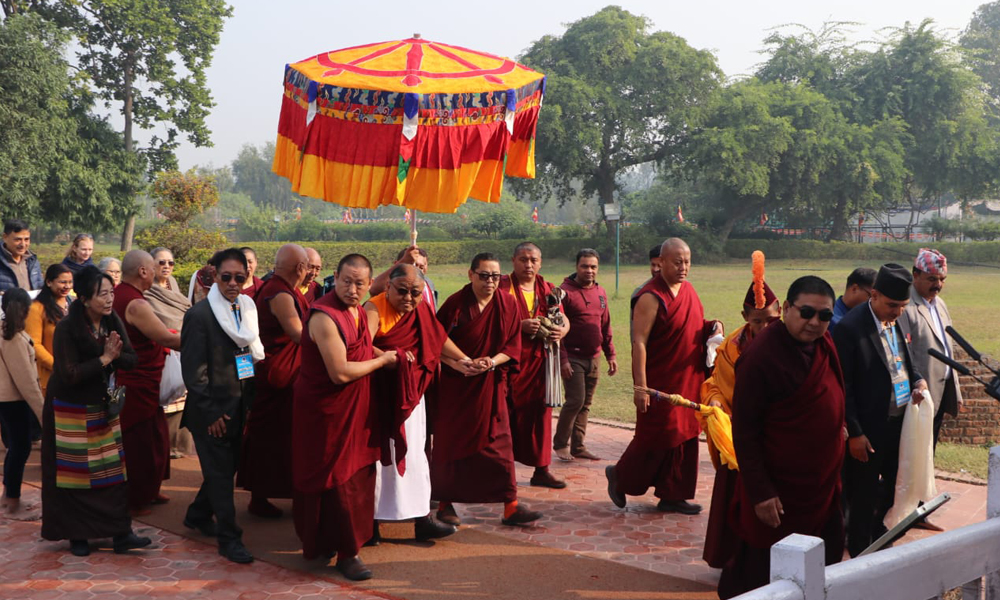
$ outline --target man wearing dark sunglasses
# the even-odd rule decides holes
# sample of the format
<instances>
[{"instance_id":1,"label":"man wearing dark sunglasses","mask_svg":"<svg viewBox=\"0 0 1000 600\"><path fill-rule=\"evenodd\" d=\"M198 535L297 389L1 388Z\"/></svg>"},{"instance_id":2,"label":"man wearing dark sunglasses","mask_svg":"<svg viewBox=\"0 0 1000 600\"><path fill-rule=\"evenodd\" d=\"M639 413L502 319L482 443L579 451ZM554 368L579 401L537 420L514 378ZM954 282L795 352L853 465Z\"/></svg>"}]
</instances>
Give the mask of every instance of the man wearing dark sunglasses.
<instances>
[{"instance_id":1,"label":"man wearing dark sunglasses","mask_svg":"<svg viewBox=\"0 0 1000 600\"><path fill-rule=\"evenodd\" d=\"M911 359L909 341L897 322L910 301L912 278L910 271L898 264L885 264L878 270L870 301L854 308L838 325L834 337L843 370L846 389L846 420L849 438L844 484L849 507L848 552L855 557L886 531L883 520L893 502L904 411L908 402L921 403L927 387L922 375Z\"/></svg>"},{"instance_id":2,"label":"man wearing dark sunglasses","mask_svg":"<svg viewBox=\"0 0 1000 600\"><path fill-rule=\"evenodd\" d=\"M738 538L723 567L718 589L720 598L730 598L768 583L771 545L793 532L824 539L826 564L838 563L843 553L843 519L840 500L840 475L844 452L844 384L836 349L827 330L833 312L834 290L824 279L805 275L791 284L782 307L783 319L764 328L737 361L733 397L733 435L739 467L734 507L735 519L729 520Z\"/></svg>"}]
</instances>

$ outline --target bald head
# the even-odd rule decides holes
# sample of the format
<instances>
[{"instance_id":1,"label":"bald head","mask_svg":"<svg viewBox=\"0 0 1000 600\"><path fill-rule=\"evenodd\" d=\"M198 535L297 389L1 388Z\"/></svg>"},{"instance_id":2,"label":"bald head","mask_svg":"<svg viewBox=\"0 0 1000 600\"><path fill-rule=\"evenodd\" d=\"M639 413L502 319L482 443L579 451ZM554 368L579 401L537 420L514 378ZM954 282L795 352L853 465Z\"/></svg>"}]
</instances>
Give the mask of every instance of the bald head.
<instances>
[{"instance_id":1,"label":"bald head","mask_svg":"<svg viewBox=\"0 0 1000 600\"><path fill-rule=\"evenodd\" d=\"M390 272L386 295L390 305L400 313L407 313L415 309L421 300L426 283L421 271L415 266L408 264L397 264Z\"/></svg>"},{"instance_id":2,"label":"bald head","mask_svg":"<svg viewBox=\"0 0 1000 600\"><path fill-rule=\"evenodd\" d=\"M309 285L319 276L322 270L322 257L314 248L306 248L307 264L307 269L305 278L303 281L302 285Z\"/></svg>"},{"instance_id":3,"label":"bald head","mask_svg":"<svg viewBox=\"0 0 1000 600\"><path fill-rule=\"evenodd\" d=\"M671 286L678 286L687 279L691 261L691 254L689 246L680 238L670 238L662 243L659 261L661 269L660 276Z\"/></svg>"},{"instance_id":4,"label":"bald head","mask_svg":"<svg viewBox=\"0 0 1000 600\"><path fill-rule=\"evenodd\" d=\"M154 260L151 254L142 250L137 249L129 251L123 258L121 263L122 273L122 281L131 284L141 291L145 291L151 287L155 275L154 270Z\"/></svg>"},{"instance_id":5,"label":"bald head","mask_svg":"<svg viewBox=\"0 0 1000 600\"><path fill-rule=\"evenodd\" d=\"M302 246L295 244L285 244L279 248L275 256L274 274L294 286L300 286L305 276L307 268L307 252Z\"/></svg>"}]
</instances>

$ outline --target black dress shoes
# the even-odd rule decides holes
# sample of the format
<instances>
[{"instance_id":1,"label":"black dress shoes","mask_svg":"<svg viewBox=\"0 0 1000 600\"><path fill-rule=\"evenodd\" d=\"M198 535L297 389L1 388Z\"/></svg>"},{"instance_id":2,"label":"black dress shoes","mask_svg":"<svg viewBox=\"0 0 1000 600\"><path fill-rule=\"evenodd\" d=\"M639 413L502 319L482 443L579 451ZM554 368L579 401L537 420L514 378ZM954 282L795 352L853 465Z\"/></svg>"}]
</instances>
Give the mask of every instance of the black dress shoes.
<instances>
[{"instance_id":1,"label":"black dress shoes","mask_svg":"<svg viewBox=\"0 0 1000 600\"><path fill-rule=\"evenodd\" d=\"M442 538L453 534L458 531L456 526L449 524L436 522L429 516L415 518L414 523L415 537L417 541L426 541L433 539Z\"/></svg>"},{"instance_id":2,"label":"black dress shoes","mask_svg":"<svg viewBox=\"0 0 1000 600\"><path fill-rule=\"evenodd\" d=\"M134 549L137 549L149 546L152 542L151 538L137 536L133 531L125 535L115 536L113 539L113 552L117 554L122 554Z\"/></svg>"},{"instance_id":3,"label":"black dress shoes","mask_svg":"<svg viewBox=\"0 0 1000 600\"><path fill-rule=\"evenodd\" d=\"M253 556L241 542L233 542L226 545L220 545L219 550L220 555L235 563L242 564L252 563L255 560Z\"/></svg>"},{"instance_id":4,"label":"black dress shoes","mask_svg":"<svg viewBox=\"0 0 1000 600\"><path fill-rule=\"evenodd\" d=\"M217 530L214 522L210 520L206 521L194 521L185 517L183 524L184 526L190 529L194 529L198 531L203 535L207 537L216 537L217 533Z\"/></svg>"},{"instance_id":5,"label":"black dress shoes","mask_svg":"<svg viewBox=\"0 0 1000 600\"><path fill-rule=\"evenodd\" d=\"M562 489L566 488L566 482L557 478L547 469L541 470L536 470L530 480L530 485L538 487L546 487L554 489Z\"/></svg>"},{"instance_id":6,"label":"black dress shoes","mask_svg":"<svg viewBox=\"0 0 1000 600\"><path fill-rule=\"evenodd\" d=\"M70 551L74 556L83 557L90 555L90 548L87 540L70 540Z\"/></svg>"},{"instance_id":7,"label":"black dress shoes","mask_svg":"<svg viewBox=\"0 0 1000 600\"><path fill-rule=\"evenodd\" d=\"M354 581L361 581L371 579L373 575L370 569L363 563L359 557L355 557L346 559L339 559L336 564L336 568L348 579Z\"/></svg>"},{"instance_id":8,"label":"black dress shoes","mask_svg":"<svg viewBox=\"0 0 1000 600\"><path fill-rule=\"evenodd\" d=\"M657 509L662 512L675 512L687 515L696 515L702 512L702 505L688 502L687 500L675 501L660 500L657 505Z\"/></svg>"},{"instance_id":9,"label":"black dress shoes","mask_svg":"<svg viewBox=\"0 0 1000 600\"><path fill-rule=\"evenodd\" d=\"M508 517L502 518L502 524L510 526L527 524L535 521L539 519L543 516L541 512L537 511L532 511L519 504L516 508L514 513Z\"/></svg>"},{"instance_id":10,"label":"black dress shoes","mask_svg":"<svg viewBox=\"0 0 1000 600\"><path fill-rule=\"evenodd\" d=\"M614 505L620 508L625 508L627 500L624 494L620 493L617 489L617 477L614 465L608 465L605 469L606 477L608 481L608 494Z\"/></svg>"}]
</instances>

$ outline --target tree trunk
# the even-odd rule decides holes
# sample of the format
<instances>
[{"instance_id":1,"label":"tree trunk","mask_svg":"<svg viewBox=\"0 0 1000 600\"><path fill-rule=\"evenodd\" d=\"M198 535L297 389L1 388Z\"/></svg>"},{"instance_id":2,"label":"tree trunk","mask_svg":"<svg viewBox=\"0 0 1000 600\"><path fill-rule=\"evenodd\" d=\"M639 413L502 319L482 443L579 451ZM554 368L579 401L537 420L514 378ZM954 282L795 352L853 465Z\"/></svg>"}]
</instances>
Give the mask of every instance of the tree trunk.
<instances>
[{"instance_id":1,"label":"tree trunk","mask_svg":"<svg viewBox=\"0 0 1000 600\"><path fill-rule=\"evenodd\" d=\"M759 205L748 202L742 204L742 208L736 209L729 213L729 217L720 228L718 234L719 242L723 245L726 243L736 223L745 218L756 210Z\"/></svg>"},{"instance_id":2,"label":"tree trunk","mask_svg":"<svg viewBox=\"0 0 1000 600\"><path fill-rule=\"evenodd\" d=\"M597 178L598 190L602 211L604 206L614 204L615 178L615 173L611 171L610 167L603 164L598 167ZM607 234L612 241L615 236L615 226L612 222L607 220L602 213L602 218L604 218Z\"/></svg>"},{"instance_id":3,"label":"tree trunk","mask_svg":"<svg viewBox=\"0 0 1000 600\"><path fill-rule=\"evenodd\" d=\"M846 216L847 206L847 199L845 195L841 195L838 201L832 227L826 241L830 242L834 240L843 240L848 230L847 214Z\"/></svg>"},{"instance_id":4,"label":"tree trunk","mask_svg":"<svg viewBox=\"0 0 1000 600\"><path fill-rule=\"evenodd\" d=\"M123 134L126 152L133 152L132 127L133 113L133 73L132 60L133 54L130 49L126 54L126 64L124 74L124 104L123 108L124 124ZM123 253L131 250L135 225L135 214L130 214L127 218L122 235L120 248Z\"/></svg>"}]
</instances>

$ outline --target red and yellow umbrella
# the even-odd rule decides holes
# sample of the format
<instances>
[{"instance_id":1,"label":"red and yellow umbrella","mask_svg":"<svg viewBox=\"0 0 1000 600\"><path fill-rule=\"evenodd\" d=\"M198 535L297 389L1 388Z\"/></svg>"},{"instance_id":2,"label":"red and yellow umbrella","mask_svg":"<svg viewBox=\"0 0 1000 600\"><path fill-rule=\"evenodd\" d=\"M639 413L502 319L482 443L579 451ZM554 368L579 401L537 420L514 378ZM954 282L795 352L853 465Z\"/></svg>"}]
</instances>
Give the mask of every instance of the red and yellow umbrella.
<instances>
[{"instance_id":1,"label":"red and yellow umbrella","mask_svg":"<svg viewBox=\"0 0 1000 600\"><path fill-rule=\"evenodd\" d=\"M291 181L294 192L350 207L373 208L384 205L403 205L414 210L451 214L469 198L496 204L500 199L504 175L534 178L534 145L536 125L544 91L544 76L510 59L414 37L410 39L369 44L326 53L286 66L283 98L273 170Z\"/></svg>"}]
</instances>

